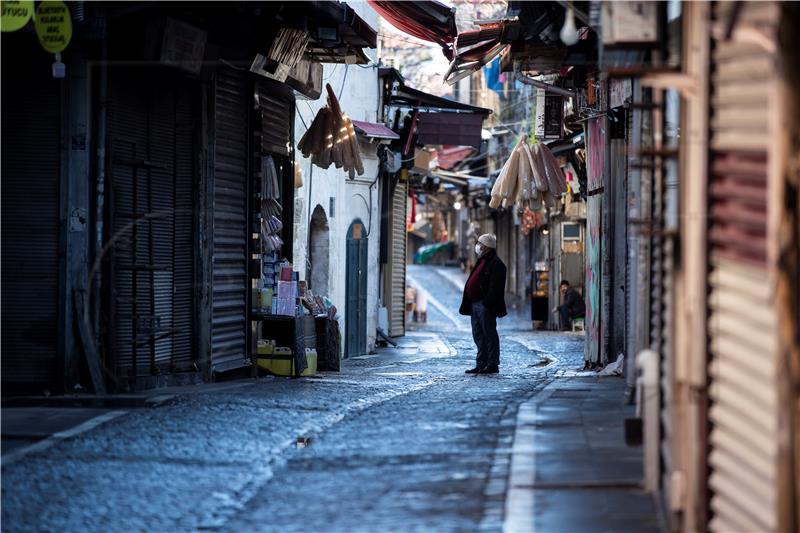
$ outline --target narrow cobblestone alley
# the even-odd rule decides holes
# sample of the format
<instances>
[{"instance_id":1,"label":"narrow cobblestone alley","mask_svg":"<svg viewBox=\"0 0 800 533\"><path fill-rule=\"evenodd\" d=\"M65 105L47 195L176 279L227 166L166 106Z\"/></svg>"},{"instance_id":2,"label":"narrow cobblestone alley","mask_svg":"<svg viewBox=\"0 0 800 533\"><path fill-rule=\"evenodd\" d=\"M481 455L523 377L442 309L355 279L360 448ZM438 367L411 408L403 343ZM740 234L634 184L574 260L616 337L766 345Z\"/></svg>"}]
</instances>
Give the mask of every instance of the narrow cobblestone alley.
<instances>
[{"instance_id":1,"label":"narrow cobblestone alley","mask_svg":"<svg viewBox=\"0 0 800 533\"><path fill-rule=\"evenodd\" d=\"M5 531L361 531L451 531L501 530L511 443L517 404L541 388L560 368L580 366L583 338L570 334L532 333L525 322L500 321L503 346L501 375L469 377L462 372L473 363L474 351L466 320L451 311L460 297L456 271L428 267L411 269L411 275L431 292L432 307L428 322L401 339L400 346L344 362L342 373L295 380L267 378L233 384L224 390L181 394L157 408L136 409L87 432L3 467L3 526ZM298 437L310 438L308 447L296 447Z\"/></svg>"},{"instance_id":2,"label":"narrow cobblestone alley","mask_svg":"<svg viewBox=\"0 0 800 533\"><path fill-rule=\"evenodd\" d=\"M3 69L0 214L0 533L569 533L800 532L800 119L800 1L590 2L487 0L280 0L236 2L0 1Z\"/></svg>"}]
</instances>

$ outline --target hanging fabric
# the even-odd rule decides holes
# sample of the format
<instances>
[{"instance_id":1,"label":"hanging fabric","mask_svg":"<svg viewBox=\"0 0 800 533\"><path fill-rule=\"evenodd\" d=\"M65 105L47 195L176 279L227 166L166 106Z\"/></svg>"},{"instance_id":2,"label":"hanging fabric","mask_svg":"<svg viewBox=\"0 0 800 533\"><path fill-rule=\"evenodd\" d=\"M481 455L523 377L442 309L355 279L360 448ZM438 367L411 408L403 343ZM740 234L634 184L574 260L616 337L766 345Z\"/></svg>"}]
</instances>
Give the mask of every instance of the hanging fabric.
<instances>
[{"instance_id":1,"label":"hanging fabric","mask_svg":"<svg viewBox=\"0 0 800 533\"><path fill-rule=\"evenodd\" d=\"M305 157L311 157L312 163L326 170L333 163L336 168L340 168L349 173L349 178L354 179L356 172L359 176L364 174L364 169L354 127L351 119L343 113L333 90L329 83L325 85L328 93L327 105L318 112L310 126L298 144L298 148Z\"/></svg>"}]
</instances>

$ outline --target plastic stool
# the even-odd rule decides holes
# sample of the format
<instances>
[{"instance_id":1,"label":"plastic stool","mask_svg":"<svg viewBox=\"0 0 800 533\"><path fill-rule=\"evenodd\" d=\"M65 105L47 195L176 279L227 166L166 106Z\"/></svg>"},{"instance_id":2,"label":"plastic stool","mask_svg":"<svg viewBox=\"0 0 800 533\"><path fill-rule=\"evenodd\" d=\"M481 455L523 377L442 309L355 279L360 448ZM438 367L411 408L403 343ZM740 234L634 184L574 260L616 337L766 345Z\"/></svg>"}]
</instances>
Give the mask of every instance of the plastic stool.
<instances>
[{"instance_id":1,"label":"plastic stool","mask_svg":"<svg viewBox=\"0 0 800 533\"><path fill-rule=\"evenodd\" d=\"M575 317L572 321L572 332L585 332L585 317Z\"/></svg>"}]
</instances>

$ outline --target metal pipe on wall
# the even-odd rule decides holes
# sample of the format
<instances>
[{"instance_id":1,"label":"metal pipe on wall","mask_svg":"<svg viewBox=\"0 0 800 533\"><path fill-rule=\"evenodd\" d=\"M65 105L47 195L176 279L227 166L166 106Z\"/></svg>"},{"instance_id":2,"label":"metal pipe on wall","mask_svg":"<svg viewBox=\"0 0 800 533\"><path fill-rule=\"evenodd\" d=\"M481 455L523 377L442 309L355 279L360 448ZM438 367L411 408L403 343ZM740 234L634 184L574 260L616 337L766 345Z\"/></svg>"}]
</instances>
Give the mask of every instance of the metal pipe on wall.
<instances>
[{"instance_id":1,"label":"metal pipe on wall","mask_svg":"<svg viewBox=\"0 0 800 533\"><path fill-rule=\"evenodd\" d=\"M646 347L639 344L640 315L647 315L646 310L641 304L641 272L649 267L641 251L641 234L635 227L631 227L631 220L641 219L644 215L642 208L642 190L639 149L642 143L642 110L633 107L629 110L631 114L630 123L628 160L628 186L627 197L629 234L627 239L628 267L627 286L628 309L625 345L625 377L626 381L625 394L626 403L632 403L636 380L635 358L637 353ZM632 82L632 100L638 103L641 99L641 86L635 78Z\"/></svg>"},{"instance_id":2,"label":"metal pipe on wall","mask_svg":"<svg viewBox=\"0 0 800 533\"><path fill-rule=\"evenodd\" d=\"M575 92L548 84L544 82L535 79L531 77L517 72L516 75L518 80L523 83L539 88L543 89L547 92L549 92L570 98L575 98Z\"/></svg>"}]
</instances>

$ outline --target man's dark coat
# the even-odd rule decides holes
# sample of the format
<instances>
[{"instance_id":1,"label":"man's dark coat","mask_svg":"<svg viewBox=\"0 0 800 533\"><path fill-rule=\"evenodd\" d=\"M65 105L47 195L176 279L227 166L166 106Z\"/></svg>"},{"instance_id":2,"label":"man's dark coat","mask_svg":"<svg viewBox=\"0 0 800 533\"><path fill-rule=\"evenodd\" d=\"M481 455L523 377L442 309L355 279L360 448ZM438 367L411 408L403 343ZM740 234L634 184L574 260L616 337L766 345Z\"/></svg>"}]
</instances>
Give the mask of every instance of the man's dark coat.
<instances>
[{"instance_id":1,"label":"man's dark coat","mask_svg":"<svg viewBox=\"0 0 800 533\"><path fill-rule=\"evenodd\" d=\"M479 274L480 278L480 286L483 297L483 303L488 310L497 317L503 317L507 315L506 303L504 299L507 269L494 250L490 250L482 257L478 260L486 262ZM471 315L472 309L471 302L466 294L466 283L459 312L461 315Z\"/></svg>"}]
</instances>

